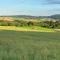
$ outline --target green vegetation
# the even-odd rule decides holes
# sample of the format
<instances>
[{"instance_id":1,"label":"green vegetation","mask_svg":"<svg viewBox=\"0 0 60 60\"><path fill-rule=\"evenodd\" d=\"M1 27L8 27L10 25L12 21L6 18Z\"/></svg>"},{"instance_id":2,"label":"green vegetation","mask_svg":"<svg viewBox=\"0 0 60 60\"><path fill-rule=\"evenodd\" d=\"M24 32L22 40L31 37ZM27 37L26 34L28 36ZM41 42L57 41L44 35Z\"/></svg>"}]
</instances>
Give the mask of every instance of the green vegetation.
<instances>
[{"instance_id":1,"label":"green vegetation","mask_svg":"<svg viewBox=\"0 0 60 60\"><path fill-rule=\"evenodd\" d=\"M60 20L59 19L47 18L38 18L40 17L36 18L38 17L26 16L27 17L24 16L22 17L0 17L0 29L3 30L9 30L22 31L29 31L42 32L57 32L55 31L59 32L60 30Z\"/></svg>"},{"instance_id":2,"label":"green vegetation","mask_svg":"<svg viewBox=\"0 0 60 60\"><path fill-rule=\"evenodd\" d=\"M59 29L58 28L60 29L60 20L55 19L51 19L50 17L50 19L46 18L36 19L32 19L20 18L19 20L19 17L17 21L17 18L10 18L4 17L6 18L0 18L0 26L14 26L19 27L30 26L28 27L33 26L41 27L48 28L52 28L57 29L55 28Z\"/></svg>"},{"instance_id":3,"label":"green vegetation","mask_svg":"<svg viewBox=\"0 0 60 60\"><path fill-rule=\"evenodd\" d=\"M10 30L17 31L21 31L32 32L30 31L35 32L33 31L38 32L56 32L56 30L52 29L45 28L36 26L29 26L31 27L27 26L21 27L9 26L0 26L0 30Z\"/></svg>"},{"instance_id":4,"label":"green vegetation","mask_svg":"<svg viewBox=\"0 0 60 60\"><path fill-rule=\"evenodd\" d=\"M60 31L59 33L60 29L60 20L47 18L38 18L34 17L34 19L31 15L31 17L18 18L14 17L15 18L10 17L6 17L0 18L0 60L60 60Z\"/></svg>"},{"instance_id":5,"label":"green vegetation","mask_svg":"<svg viewBox=\"0 0 60 60\"><path fill-rule=\"evenodd\" d=\"M33 32L23 32L9 31L0 31L0 60L60 60L60 33L55 33L57 32L53 33L47 33Z\"/></svg>"}]
</instances>

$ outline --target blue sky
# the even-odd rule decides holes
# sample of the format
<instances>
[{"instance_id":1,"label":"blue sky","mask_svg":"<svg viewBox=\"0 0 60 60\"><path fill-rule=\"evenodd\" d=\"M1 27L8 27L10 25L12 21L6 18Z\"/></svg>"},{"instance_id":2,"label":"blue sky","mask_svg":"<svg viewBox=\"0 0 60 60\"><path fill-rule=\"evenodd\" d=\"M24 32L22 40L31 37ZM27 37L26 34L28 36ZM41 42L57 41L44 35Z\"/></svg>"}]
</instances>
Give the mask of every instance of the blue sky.
<instances>
[{"instance_id":1,"label":"blue sky","mask_svg":"<svg viewBox=\"0 0 60 60\"><path fill-rule=\"evenodd\" d=\"M0 0L0 15L27 15L40 16L44 16L56 14L60 14L60 0Z\"/></svg>"}]
</instances>

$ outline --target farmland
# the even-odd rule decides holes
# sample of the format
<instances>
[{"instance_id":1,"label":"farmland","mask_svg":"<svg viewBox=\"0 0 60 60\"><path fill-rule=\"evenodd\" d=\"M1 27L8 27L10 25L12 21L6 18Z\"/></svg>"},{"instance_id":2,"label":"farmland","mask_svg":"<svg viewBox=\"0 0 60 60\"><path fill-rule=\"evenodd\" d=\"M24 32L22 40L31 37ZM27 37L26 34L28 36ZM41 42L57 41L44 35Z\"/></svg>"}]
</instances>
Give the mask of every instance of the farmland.
<instances>
[{"instance_id":1,"label":"farmland","mask_svg":"<svg viewBox=\"0 0 60 60\"><path fill-rule=\"evenodd\" d=\"M27 17L23 18L9 17L0 17L0 30L8 30L21 31L30 31L34 32L32 31L39 32L53 32L60 31L60 30L57 29L60 29L60 20L56 19L46 18L39 18Z\"/></svg>"},{"instance_id":2,"label":"farmland","mask_svg":"<svg viewBox=\"0 0 60 60\"><path fill-rule=\"evenodd\" d=\"M52 29L45 28L41 27L34 26L28 27L29 26L21 27L9 26L0 26L0 30L8 30L19 31L32 32L58 32L56 30Z\"/></svg>"},{"instance_id":3,"label":"farmland","mask_svg":"<svg viewBox=\"0 0 60 60\"><path fill-rule=\"evenodd\" d=\"M29 19L21 18L17 18L5 17L1 18L0 16L0 60L60 60L60 21L58 20L52 19L54 20L50 20L48 19L47 21L47 18L39 19L40 20L36 19L31 19L27 18Z\"/></svg>"},{"instance_id":4,"label":"farmland","mask_svg":"<svg viewBox=\"0 0 60 60\"><path fill-rule=\"evenodd\" d=\"M0 60L60 60L60 0L0 0Z\"/></svg>"},{"instance_id":5,"label":"farmland","mask_svg":"<svg viewBox=\"0 0 60 60\"><path fill-rule=\"evenodd\" d=\"M10 31L0 31L0 60L60 60L60 33L56 32L54 33L50 33L44 32L46 33L40 32L24 32Z\"/></svg>"}]
</instances>

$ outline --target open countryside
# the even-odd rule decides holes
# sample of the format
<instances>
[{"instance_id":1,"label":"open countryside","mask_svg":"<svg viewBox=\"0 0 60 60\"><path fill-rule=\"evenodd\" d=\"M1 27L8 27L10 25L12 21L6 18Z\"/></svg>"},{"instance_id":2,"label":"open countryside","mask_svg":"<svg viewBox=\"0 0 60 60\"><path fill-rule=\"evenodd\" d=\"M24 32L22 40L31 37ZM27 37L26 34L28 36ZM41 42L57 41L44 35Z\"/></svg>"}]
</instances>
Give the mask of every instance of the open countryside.
<instances>
[{"instance_id":1,"label":"open countryside","mask_svg":"<svg viewBox=\"0 0 60 60\"><path fill-rule=\"evenodd\" d=\"M0 0L0 60L60 60L60 0Z\"/></svg>"},{"instance_id":2,"label":"open countryside","mask_svg":"<svg viewBox=\"0 0 60 60\"><path fill-rule=\"evenodd\" d=\"M31 17L25 18L7 17L0 17L0 60L53 60L57 59L55 60L60 60L60 48L59 50L60 46L60 20L58 19L50 18L52 19L48 18L38 18L40 19L36 18L32 18L31 20Z\"/></svg>"}]
</instances>

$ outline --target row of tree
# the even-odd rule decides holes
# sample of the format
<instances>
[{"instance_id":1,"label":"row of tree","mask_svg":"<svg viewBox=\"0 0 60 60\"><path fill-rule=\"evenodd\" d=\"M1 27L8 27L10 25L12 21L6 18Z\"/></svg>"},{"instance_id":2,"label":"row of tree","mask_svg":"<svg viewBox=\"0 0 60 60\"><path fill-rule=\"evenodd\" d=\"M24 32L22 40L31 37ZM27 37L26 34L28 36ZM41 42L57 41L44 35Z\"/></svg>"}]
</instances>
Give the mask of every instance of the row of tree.
<instances>
[{"instance_id":1,"label":"row of tree","mask_svg":"<svg viewBox=\"0 0 60 60\"><path fill-rule=\"evenodd\" d=\"M60 21L43 21L43 23L42 21L40 25L43 27L52 28L60 28Z\"/></svg>"},{"instance_id":2,"label":"row of tree","mask_svg":"<svg viewBox=\"0 0 60 60\"><path fill-rule=\"evenodd\" d=\"M4 20L0 21L0 26L14 26L18 27L27 26L39 26L49 28L60 28L60 21L58 20L57 22L56 20L54 21L55 20L45 21L38 22L28 21L19 20L21 21L18 20L10 21L11 22L7 21L2 21Z\"/></svg>"}]
</instances>

